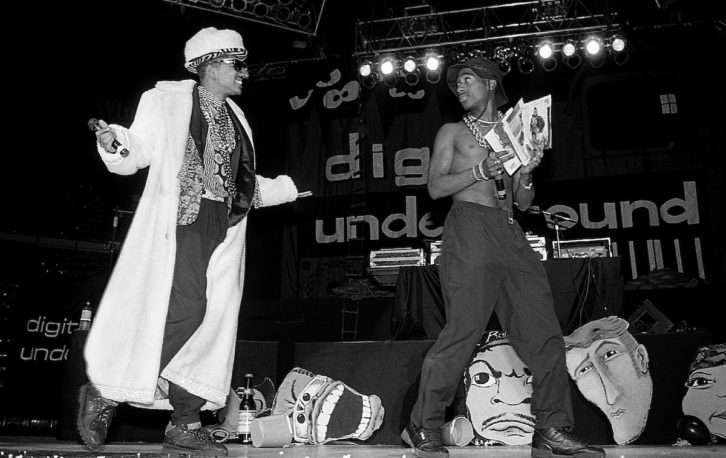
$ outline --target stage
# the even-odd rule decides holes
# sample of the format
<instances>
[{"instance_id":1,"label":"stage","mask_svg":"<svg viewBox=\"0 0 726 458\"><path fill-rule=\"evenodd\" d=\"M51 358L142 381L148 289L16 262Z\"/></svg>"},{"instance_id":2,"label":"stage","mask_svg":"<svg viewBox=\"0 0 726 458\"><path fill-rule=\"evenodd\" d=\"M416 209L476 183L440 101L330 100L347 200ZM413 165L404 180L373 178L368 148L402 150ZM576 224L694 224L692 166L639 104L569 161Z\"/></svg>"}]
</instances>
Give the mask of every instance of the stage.
<instances>
[{"instance_id":1,"label":"stage","mask_svg":"<svg viewBox=\"0 0 726 458\"><path fill-rule=\"evenodd\" d=\"M161 444L119 442L109 444L98 452L92 452L76 442L55 440L45 437L8 437L0 436L0 456L22 458L44 457L118 457L165 457L169 454L162 452ZM356 458L413 457L410 449L397 446L375 445L360 445L349 443L344 445L294 446L283 448L259 448L238 444L228 444L229 457L262 458L282 457L291 458ZM685 447L669 446L605 446L606 454L611 457L634 458L667 457L717 457L726 455L726 445L718 446ZM467 446L465 447L449 447L450 455L454 457L501 457L522 458L530 456L530 446L485 447Z\"/></svg>"}]
</instances>

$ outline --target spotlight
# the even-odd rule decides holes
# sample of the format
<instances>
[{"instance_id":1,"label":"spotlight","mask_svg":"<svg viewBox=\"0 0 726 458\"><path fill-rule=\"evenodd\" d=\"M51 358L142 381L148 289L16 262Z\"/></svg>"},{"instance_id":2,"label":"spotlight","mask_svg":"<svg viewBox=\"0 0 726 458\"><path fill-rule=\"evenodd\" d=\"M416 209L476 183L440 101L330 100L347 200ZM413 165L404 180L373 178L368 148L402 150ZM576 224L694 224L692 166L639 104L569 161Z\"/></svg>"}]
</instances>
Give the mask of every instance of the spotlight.
<instances>
[{"instance_id":1,"label":"spotlight","mask_svg":"<svg viewBox=\"0 0 726 458\"><path fill-rule=\"evenodd\" d=\"M585 44L585 50L589 56L594 56L600 53L602 49L603 45L602 41L599 37L591 36L586 39Z\"/></svg>"},{"instance_id":2,"label":"spotlight","mask_svg":"<svg viewBox=\"0 0 726 458\"><path fill-rule=\"evenodd\" d=\"M438 83L440 81L441 77L441 72L437 71L433 71L432 73L431 71L426 73L426 79L429 83L434 84Z\"/></svg>"},{"instance_id":3,"label":"spotlight","mask_svg":"<svg viewBox=\"0 0 726 458\"><path fill-rule=\"evenodd\" d=\"M269 6L263 3L259 2L259 3L254 4L253 9L252 11L255 17L259 18L263 18L269 15Z\"/></svg>"},{"instance_id":4,"label":"spotlight","mask_svg":"<svg viewBox=\"0 0 726 458\"><path fill-rule=\"evenodd\" d=\"M626 44L625 40L622 36L618 35L614 35L611 39L611 48L613 52L618 53L623 52L625 48Z\"/></svg>"},{"instance_id":5,"label":"spotlight","mask_svg":"<svg viewBox=\"0 0 726 458\"><path fill-rule=\"evenodd\" d=\"M544 41L538 46L537 53L541 59L549 59L553 56L554 52L554 44L550 41Z\"/></svg>"},{"instance_id":6,"label":"spotlight","mask_svg":"<svg viewBox=\"0 0 726 458\"><path fill-rule=\"evenodd\" d=\"M367 76L363 77L359 75L359 80L362 85L366 88L368 89L372 89L374 87L378 80L377 75L376 73L372 73Z\"/></svg>"},{"instance_id":7,"label":"spotlight","mask_svg":"<svg viewBox=\"0 0 726 458\"><path fill-rule=\"evenodd\" d=\"M531 46L523 42L517 46L517 61L516 59L518 70L523 74L529 74L533 72L534 68L534 63L531 58L533 54Z\"/></svg>"},{"instance_id":8,"label":"spotlight","mask_svg":"<svg viewBox=\"0 0 726 458\"><path fill-rule=\"evenodd\" d=\"M626 51L620 51L622 52L618 52L613 55L613 59L616 65L621 65L625 64L628 60L629 58L629 53Z\"/></svg>"},{"instance_id":9,"label":"spotlight","mask_svg":"<svg viewBox=\"0 0 726 458\"><path fill-rule=\"evenodd\" d=\"M521 56L517 58L517 66L520 73L525 74L531 74L534 70L534 62L529 57Z\"/></svg>"},{"instance_id":10,"label":"spotlight","mask_svg":"<svg viewBox=\"0 0 726 458\"><path fill-rule=\"evenodd\" d=\"M414 86L417 85L420 79L420 73L417 68L413 70L415 71L409 72L405 72L404 76L404 80L406 84L410 86Z\"/></svg>"},{"instance_id":11,"label":"spotlight","mask_svg":"<svg viewBox=\"0 0 726 458\"><path fill-rule=\"evenodd\" d=\"M362 77L367 77L371 75L372 73L372 62L368 61L364 61L359 64L359 75Z\"/></svg>"},{"instance_id":12,"label":"spotlight","mask_svg":"<svg viewBox=\"0 0 726 458\"><path fill-rule=\"evenodd\" d=\"M388 56L383 58L380 62L379 67L380 72L383 76L387 76L393 74L395 67L395 63L393 57Z\"/></svg>"},{"instance_id":13,"label":"spotlight","mask_svg":"<svg viewBox=\"0 0 726 458\"><path fill-rule=\"evenodd\" d=\"M408 73L412 73L416 70L417 66L417 64L416 59L412 56L407 56L403 61L403 65L402 65L404 72Z\"/></svg>"},{"instance_id":14,"label":"spotlight","mask_svg":"<svg viewBox=\"0 0 726 458\"><path fill-rule=\"evenodd\" d=\"M578 54L574 54L569 57L565 57L563 60L566 65L571 69L575 69L576 68L580 65L582 61L582 57Z\"/></svg>"},{"instance_id":15,"label":"spotlight","mask_svg":"<svg viewBox=\"0 0 726 458\"><path fill-rule=\"evenodd\" d=\"M504 46L498 46L493 53L493 57L494 61L498 64L503 75L508 75L511 71L511 66L510 59L512 56L512 51L508 48Z\"/></svg>"},{"instance_id":16,"label":"spotlight","mask_svg":"<svg viewBox=\"0 0 726 458\"><path fill-rule=\"evenodd\" d=\"M568 39L564 44L562 48L562 52L564 56L568 58L574 56L577 51L578 47L578 43L574 40L570 39Z\"/></svg>"},{"instance_id":17,"label":"spotlight","mask_svg":"<svg viewBox=\"0 0 726 458\"><path fill-rule=\"evenodd\" d=\"M433 55L434 54L430 54L426 56L425 63L426 68L431 72L434 72L439 70L441 63L439 56Z\"/></svg>"},{"instance_id":18,"label":"spotlight","mask_svg":"<svg viewBox=\"0 0 726 458\"><path fill-rule=\"evenodd\" d=\"M442 57L436 51L431 50L426 53L424 60L424 65L426 69L426 73L425 76L427 81L432 84L435 84L439 82L441 78L441 61Z\"/></svg>"}]
</instances>

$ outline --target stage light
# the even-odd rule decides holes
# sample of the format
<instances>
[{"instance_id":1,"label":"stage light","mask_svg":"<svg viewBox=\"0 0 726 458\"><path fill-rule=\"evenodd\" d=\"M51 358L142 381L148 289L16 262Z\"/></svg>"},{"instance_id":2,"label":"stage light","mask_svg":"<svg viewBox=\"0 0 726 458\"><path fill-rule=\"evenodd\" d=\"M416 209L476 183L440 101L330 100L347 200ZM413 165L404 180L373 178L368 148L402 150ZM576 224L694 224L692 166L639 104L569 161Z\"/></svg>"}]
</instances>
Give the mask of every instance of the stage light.
<instances>
[{"instance_id":1,"label":"stage light","mask_svg":"<svg viewBox=\"0 0 726 458\"><path fill-rule=\"evenodd\" d=\"M393 57L387 56L389 57L384 57L381 61L379 66L380 72L383 76L387 76L393 74L395 67L395 63Z\"/></svg>"},{"instance_id":2,"label":"stage light","mask_svg":"<svg viewBox=\"0 0 726 458\"><path fill-rule=\"evenodd\" d=\"M575 40L569 39L564 43L564 44L562 48L562 52L564 56L568 58L571 57L576 54L576 53L578 49L578 44Z\"/></svg>"},{"instance_id":3,"label":"stage light","mask_svg":"<svg viewBox=\"0 0 726 458\"><path fill-rule=\"evenodd\" d=\"M427 81L432 84L435 84L439 82L441 78L441 65L443 56L439 55L437 51L433 50L430 50L426 52L424 59L424 65L426 70L425 75Z\"/></svg>"},{"instance_id":4,"label":"stage light","mask_svg":"<svg viewBox=\"0 0 726 458\"><path fill-rule=\"evenodd\" d=\"M425 65L427 69L430 72L434 72L439 70L441 63L439 56L431 54L428 54L425 59Z\"/></svg>"},{"instance_id":5,"label":"stage light","mask_svg":"<svg viewBox=\"0 0 726 458\"><path fill-rule=\"evenodd\" d=\"M599 37L591 36L586 39L585 44L585 50L589 56L595 56L601 52L603 46L602 41Z\"/></svg>"},{"instance_id":6,"label":"stage light","mask_svg":"<svg viewBox=\"0 0 726 458\"><path fill-rule=\"evenodd\" d=\"M499 46L494 49L493 55L493 60L498 64L501 71L503 75L508 75L511 71L511 66L510 59L512 55L512 51L507 47L503 46Z\"/></svg>"},{"instance_id":7,"label":"stage light","mask_svg":"<svg viewBox=\"0 0 726 458\"><path fill-rule=\"evenodd\" d=\"M525 74L531 74L534 70L534 63L531 58L523 56L517 57L517 66L520 73Z\"/></svg>"},{"instance_id":8,"label":"stage light","mask_svg":"<svg viewBox=\"0 0 726 458\"><path fill-rule=\"evenodd\" d=\"M549 59L553 56L554 52L554 44L550 41L544 41L538 46L537 53L541 59Z\"/></svg>"},{"instance_id":9,"label":"stage light","mask_svg":"<svg viewBox=\"0 0 726 458\"><path fill-rule=\"evenodd\" d=\"M532 46L524 42L520 42L516 49L517 60L516 58L517 66L518 70L523 74L529 74L533 72L534 68L534 63L532 59L533 53Z\"/></svg>"},{"instance_id":10,"label":"stage light","mask_svg":"<svg viewBox=\"0 0 726 458\"><path fill-rule=\"evenodd\" d=\"M412 73L416 70L417 66L417 64L416 59L412 56L407 56L403 61L403 65L402 65L404 72L408 73Z\"/></svg>"},{"instance_id":11,"label":"stage light","mask_svg":"<svg viewBox=\"0 0 726 458\"><path fill-rule=\"evenodd\" d=\"M372 73L367 76L363 77L359 75L359 80L362 86L368 89L372 89L374 87L378 80L377 75L376 73Z\"/></svg>"},{"instance_id":12,"label":"stage light","mask_svg":"<svg viewBox=\"0 0 726 458\"><path fill-rule=\"evenodd\" d=\"M619 53L624 51L626 44L625 39L621 36L618 35L614 35L611 39L611 48L615 53Z\"/></svg>"},{"instance_id":13,"label":"stage light","mask_svg":"<svg viewBox=\"0 0 726 458\"><path fill-rule=\"evenodd\" d=\"M434 84L438 83L440 81L441 77L441 72L439 71L428 71L430 72L426 72L426 79L429 83Z\"/></svg>"},{"instance_id":14,"label":"stage light","mask_svg":"<svg viewBox=\"0 0 726 458\"><path fill-rule=\"evenodd\" d=\"M369 61L365 61L359 64L359 75L362 77L367 77L371 75L372 73L372 63Z\"/></svg>"},{"instance_id":15,"label":"stage light","mask_svg":"<svg viewBox=\"0 0 726 458\"><path fill-rule=\"evenodd\" d=\"M259 2L253 5L253 10L252 10L255 17L259 18L263 18L268 16L269 12L269 6L263 3Z\"/></svg>"},{"instance_id":16,"label":"stage light","mask_svg":"<svg viewBox=\"0 0 726 458\"><path fill-rule=\"evenodd\" d=\"M404 76L404 80L406 84L410 86L414 86L417 85L420 79L420 73L418 69L414 69L414 71L410 72L405 72Z\"/></svg>"},{"instance_id":17,"label":"stage light","mask_svg":"<svg viewBox=\"0 0 726 458\"><path fill-rule=\"evenodd\" d=\"M578 54L574 54L569 57L565 57L563 60L566 65L571 69L575 69L576 68L580 65L582 61L582 57Z\"/></svg>"}]
</instances>

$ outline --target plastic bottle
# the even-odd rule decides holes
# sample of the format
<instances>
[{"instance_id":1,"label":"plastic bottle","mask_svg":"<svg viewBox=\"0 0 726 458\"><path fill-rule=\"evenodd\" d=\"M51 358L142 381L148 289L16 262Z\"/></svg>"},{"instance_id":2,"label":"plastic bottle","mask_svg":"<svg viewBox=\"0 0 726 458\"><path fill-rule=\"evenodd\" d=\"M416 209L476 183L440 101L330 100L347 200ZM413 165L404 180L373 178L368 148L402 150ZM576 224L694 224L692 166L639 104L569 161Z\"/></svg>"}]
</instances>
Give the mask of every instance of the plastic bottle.
<instances>
[{"instance_id":1,"label":"plastic bottle","mask_svg":"<svg viewBox=\"0 0 726 458\"><path fill-rule=\"evenodd\" d=\"M79 330L86 331L90 329L92 318L92 309L89 301L87 301L82 310L79 325Z\"/></svg>"},{"instance_id":2,"label":"plastic bottle","mask_svg":"<svg viewBox=\"0 0 726 458\"><path fill-rule=\"evenodd\" d=\"M240 403L239 412L238 436L240 443L247 444L251 443L251 438L250 429L252 421L255 417L256 411L256 406L253 393L252 384L253 374L245 374L245 387L243 395Z\"/></svg>"}]
</instances>

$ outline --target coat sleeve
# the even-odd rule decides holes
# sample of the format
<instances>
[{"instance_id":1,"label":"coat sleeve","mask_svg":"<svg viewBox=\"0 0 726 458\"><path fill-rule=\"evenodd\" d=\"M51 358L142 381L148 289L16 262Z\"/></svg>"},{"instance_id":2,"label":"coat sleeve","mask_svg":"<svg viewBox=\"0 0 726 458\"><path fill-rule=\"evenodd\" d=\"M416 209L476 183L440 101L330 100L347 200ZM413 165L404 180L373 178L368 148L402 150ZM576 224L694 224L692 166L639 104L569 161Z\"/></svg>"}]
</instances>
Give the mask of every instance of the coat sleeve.
<instances>
[{"instance_id":1,"label":"coat sleeve","mask_svg":"<svg viewBox=\"0 0 726 458\"><path fill-rule=\"evenodd\" d=\"M109 125L117 134L117 139L122 148L126 148L129 152L128 156L124 158L119 154L108 153L97 142L97 148L102 160L110 172L122 175L130 175L141 169L149 166L153 159L155 144L162 119L160 97L157 91L152 89L143 94L138 105L133 123L129 128L114 124Z\"/></svg>"},{"instance_id":2,"label":"coat sleeve","mask_svg":"<svg viewBox=\"0 0 726 458\"><path fill-rule=\"evenodd\" d=\"M273 179L267 178L258 175L256 176L258 187L255 202L255 207L264 207L278 205L284 203L291 202L297 199L298 193L297 187L289 176L285 175L280 175Z\"/></svg>"}]
</instances>

